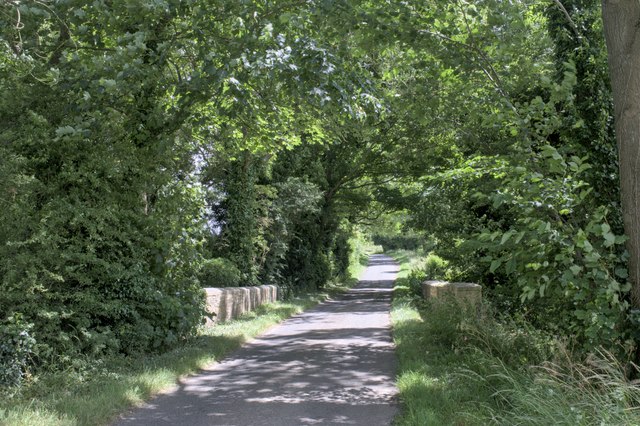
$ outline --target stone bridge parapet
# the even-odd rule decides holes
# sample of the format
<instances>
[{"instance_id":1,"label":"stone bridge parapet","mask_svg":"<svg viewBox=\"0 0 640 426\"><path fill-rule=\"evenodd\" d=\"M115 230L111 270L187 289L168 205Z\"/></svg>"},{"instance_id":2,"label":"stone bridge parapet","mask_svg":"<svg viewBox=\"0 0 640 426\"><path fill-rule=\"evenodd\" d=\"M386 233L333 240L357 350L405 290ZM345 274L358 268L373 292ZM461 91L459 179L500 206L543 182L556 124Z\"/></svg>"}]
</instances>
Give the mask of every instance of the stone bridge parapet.
<instances>
[{"instance_id":1,"label":"stone bridge parapet","mask_svg":"<svg viewBox=\"0 0 640 426\"><path fill-rule=\"evenodd\" d=\"M207 310L215 315L212 320L208 320L207 324L234 319L247 312L253 311L259 306L265 303L272 303L278 300L278 287L274 285L260 285L262 286L240 287L214 288L205 288L207 301Z\"/></svg>"},{"instance_id":2,"label":"stone bridge parapet","mask_svg":"<svg viewBox=\"0 0 640 426\"><path fill-rule=\"evenodd\" d=\"M478 306L481 302L482 298L482 286L474 283L464 283L462 282L456 283L444 281L429 280L422 283L422 294L425 299L443 299L452 298L461 303Z\"/></svg>"}]
</instances>

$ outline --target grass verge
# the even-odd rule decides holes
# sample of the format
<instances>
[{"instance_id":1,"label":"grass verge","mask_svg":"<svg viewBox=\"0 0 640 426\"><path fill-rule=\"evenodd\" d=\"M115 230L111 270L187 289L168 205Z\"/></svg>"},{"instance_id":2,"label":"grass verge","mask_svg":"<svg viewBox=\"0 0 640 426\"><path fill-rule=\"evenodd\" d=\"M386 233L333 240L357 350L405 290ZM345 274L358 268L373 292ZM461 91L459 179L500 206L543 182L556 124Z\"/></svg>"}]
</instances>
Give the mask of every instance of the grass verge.
<instances>
[{"instance_id":1,"label":"grass verge","mask_svg":"<svg viewBox=\"0 0 640 426\"><path fill-rule=\"evenodd\" d=\"M481 425L486 423L479 419L487 417L478 411L478 407L474 407L473 401L477 401L479 394L483 390L469 384L458 384L461 362L459 355L451 347L433 336L429 321L425 321L419 311L414 305L412 299L406 296L394 297L391 316L393 327L393 335L399 362L397 383L402 403L401 413L396 420L396 425Z\"/></svg>"},{"instance_id":2,"label":"grass verge","mask_svg":"<svg viewBox=\"0 0 640 426\"><path fill-rule=\"evenodd\" d=\"M15 394L0 396L0 426L69 426L106 424L121 412L174 385L181 376L195 373L206 365L216 362L249 340L277 323L318 303L327 297L326 293L293 299L289 301L265 305L239 319L203 329L199 335L187 341L180 347L162 354L141 356L137 358L121 357L92 362L74 370L46 374L42 374Z\"/></svg>"},{"instance_id":3,"label":"grass verge","mask_svg":"<svg viewBox=\"0 0 640 426\"><path fill-rule=\"evenodd\" d=\"M397 382L403 407L396 421L397 425L577 425L640 425L640 387L626 378L625 367L607 352L596 350L586 358L579 358L564 349L557 340L524 323L500 315L485 303L479 311L470 311L451 303L426 303L405 289L394 293L392 312L393 333L399 364ZM406 264L412 258L405 255Z\"/></svg>"},{"instance_id":4,"label":"grass verge","mask_svg":"<svg viewBox=\"0 0 640 426\"><path fill-rule=\"evenodd\" d=\"M413 270L421 269L425 266L426 257L424 253L407 250L394 250L387 253L400 264L400 270L394 291L394 297L392 302L391 319L393 326L393 337L399 362L397 381L402 407L400 414L395 420L396 425L481 425L481 421L475 422L473 413L463 413L460 409L462 404L470 400L477 389L455 386L458 372L459 358L445 339L436 339L430 327L434 322L425 321L423 314L418 308L420 303L415 295L406 285L407 279Z\"/></svg>"},{"instance_id":5,"label":"grass verge","mask_svg":"<svg viewBox=\"0 0 640 426\"><path fill-rule=\"evenodd\" d=\"M419 269L423 267L426 261L426 255L421 251L415 251L400 249L387 251L386 254L390 256L400 264L400 270L397 277L400 279L408 277L412 270Z\"/></svg>"}]
</instances>

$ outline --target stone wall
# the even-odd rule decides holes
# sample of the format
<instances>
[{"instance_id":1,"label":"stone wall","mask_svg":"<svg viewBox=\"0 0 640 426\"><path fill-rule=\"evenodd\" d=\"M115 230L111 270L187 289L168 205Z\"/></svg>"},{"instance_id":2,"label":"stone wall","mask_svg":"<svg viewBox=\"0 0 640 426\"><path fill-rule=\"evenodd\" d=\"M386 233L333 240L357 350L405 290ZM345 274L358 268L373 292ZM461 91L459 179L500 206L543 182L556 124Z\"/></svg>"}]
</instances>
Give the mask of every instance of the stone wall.
<instances>
[{"instance_id":1,"label":"stone wall","mask_svg":"<svg viewBox=\"0 0 640 426\"><path fill-rule=\"evenodd\" d=\"M205 288L207 299L207 310L217 315L213 317L213 321L207 320L208 323L230 320L236 318L242 314L253 310L265 303L275 302L278 297L278 287L273 285L261 285L263 286L243 287L215 288Z\"/></svg>"}]
</instances>

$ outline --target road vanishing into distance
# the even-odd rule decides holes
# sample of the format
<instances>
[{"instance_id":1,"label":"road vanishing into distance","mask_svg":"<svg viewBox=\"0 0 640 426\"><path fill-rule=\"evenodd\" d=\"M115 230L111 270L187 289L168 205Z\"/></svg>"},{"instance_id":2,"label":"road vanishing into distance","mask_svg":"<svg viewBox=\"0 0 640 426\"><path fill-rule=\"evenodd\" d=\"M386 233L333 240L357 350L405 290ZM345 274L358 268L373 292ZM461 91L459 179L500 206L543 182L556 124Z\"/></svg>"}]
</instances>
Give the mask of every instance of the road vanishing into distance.
<instances>
[{"instance_id":1,"label":"road vanishing into distance","mask_svg":"<svg viewBox=\"0 0 640 426\"><path fill-rule=\"evenodd\" d=\"M373 255L358 285L340 297L323 303L287 320L250 342L220 362L204 369L201 373L182 379L176 388L121 416L114 426L147 425L166 425L292 426L311 425L390 425L398 409L394 382L396 362L391 336L389 312L392 286L399 268L389 256Z\"/></svg>"}]
</instances>

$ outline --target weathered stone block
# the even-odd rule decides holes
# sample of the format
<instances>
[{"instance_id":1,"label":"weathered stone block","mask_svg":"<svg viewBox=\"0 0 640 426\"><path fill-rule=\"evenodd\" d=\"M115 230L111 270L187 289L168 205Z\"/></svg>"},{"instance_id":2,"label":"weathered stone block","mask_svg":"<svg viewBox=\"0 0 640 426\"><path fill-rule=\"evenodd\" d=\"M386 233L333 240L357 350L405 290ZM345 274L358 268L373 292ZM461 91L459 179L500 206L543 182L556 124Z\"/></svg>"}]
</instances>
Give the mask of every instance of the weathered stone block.
<instances>
[{"instance_id":1,"label":"weathered stone block","mask_svg":"<svg viewBox=\"0 0 640 426\"><path fill-rule=\"evenodd\" d=\"M480 304L482 297L482 288L480 285L473 283L454 283L443 281L428 280L422 283L422 291L424 299L437 299L452 298L461 303L472 305L476 305Z\"/></svg>"}]
</instances>

